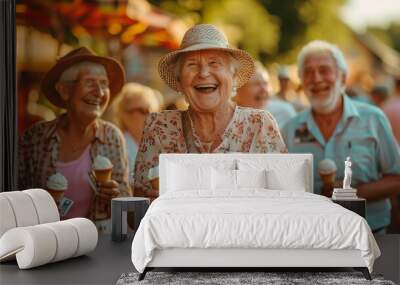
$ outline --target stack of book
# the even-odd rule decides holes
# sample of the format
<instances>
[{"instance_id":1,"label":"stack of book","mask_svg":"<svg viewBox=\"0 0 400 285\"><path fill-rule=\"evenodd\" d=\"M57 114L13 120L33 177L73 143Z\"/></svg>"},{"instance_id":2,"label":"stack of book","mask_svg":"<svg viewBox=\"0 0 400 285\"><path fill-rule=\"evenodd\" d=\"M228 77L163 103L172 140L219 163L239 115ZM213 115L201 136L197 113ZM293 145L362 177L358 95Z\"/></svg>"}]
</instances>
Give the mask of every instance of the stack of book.
<instances>
[{"instance_id":1,"label":"stack of book","mask_svg":"<svg viewBox=\"0 0 400 285\"><path fill-rule=\"evenodd\" d=\"M332 199L339 200L343 200L358 199L357 194L357 189L352 188L350 189L335 188L332 195Z\"/></svg>"}]
</instances>

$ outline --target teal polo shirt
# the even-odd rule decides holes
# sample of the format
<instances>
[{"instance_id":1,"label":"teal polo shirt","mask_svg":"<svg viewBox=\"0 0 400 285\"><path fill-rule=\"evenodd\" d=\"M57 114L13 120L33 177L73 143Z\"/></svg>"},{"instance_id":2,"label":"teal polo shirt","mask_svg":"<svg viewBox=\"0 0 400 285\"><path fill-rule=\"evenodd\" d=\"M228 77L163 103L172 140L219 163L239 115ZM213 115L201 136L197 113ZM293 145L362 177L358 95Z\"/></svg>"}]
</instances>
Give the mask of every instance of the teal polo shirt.
<instances>
[{"instance_id":1,"label":"teal polo shirt","mask_svg":"<svg viewBox=\"0 0 400 285\"><path fill-rule=\"evenodd\" d=\"M314 120L310 109L299 114L286 123L281 132L290 153L312 153L314 157L314 193L321 194L322 190L322 182L319 176L317 168L320 161L326 158L335 161L337 168L337 180L343 180L344 174L344 162L347 156L351 156L352 164L352 180L351 185L356 189L358 184L372 182L380 179L382 174L400 174L400 159L399 150L395 140L388 120L381 110L371 105L350 99L348 96L344 95L344 111L342 117L329 141L325 141L319 129ZM372 230L387 226L390 222L390 213L391 207L389 198L380 201L368 202L366 216Z\"/></svg>"}]
</instances>

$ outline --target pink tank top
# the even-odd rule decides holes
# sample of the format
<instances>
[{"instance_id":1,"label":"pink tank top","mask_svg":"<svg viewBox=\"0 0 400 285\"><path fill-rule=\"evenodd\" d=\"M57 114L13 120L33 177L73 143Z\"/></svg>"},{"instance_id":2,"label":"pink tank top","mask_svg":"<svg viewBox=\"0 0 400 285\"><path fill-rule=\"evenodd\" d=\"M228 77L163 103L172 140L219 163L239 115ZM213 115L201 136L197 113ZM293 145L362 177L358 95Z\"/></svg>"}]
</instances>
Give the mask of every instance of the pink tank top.
<instances>
[{"instance_id":1,"label":"pink tank top","mask_svg":"<svg viewBox=\"0 0 400 285\"><path fill-rule=\"evenodd\" d=\"M68 181L68 187L64 195L66 197L73 200L74 204L72 206L69 211L63 219L67 219L77 217L88 217L89 215L90 208L94 194L94 192L90 186L88 178L88 173L91 169L91 162L90 151L91 145L89 144L80 157L76 160L68 162L57 161L56 166L57 171L61 173Z\"/></svg>"}]
</instances>

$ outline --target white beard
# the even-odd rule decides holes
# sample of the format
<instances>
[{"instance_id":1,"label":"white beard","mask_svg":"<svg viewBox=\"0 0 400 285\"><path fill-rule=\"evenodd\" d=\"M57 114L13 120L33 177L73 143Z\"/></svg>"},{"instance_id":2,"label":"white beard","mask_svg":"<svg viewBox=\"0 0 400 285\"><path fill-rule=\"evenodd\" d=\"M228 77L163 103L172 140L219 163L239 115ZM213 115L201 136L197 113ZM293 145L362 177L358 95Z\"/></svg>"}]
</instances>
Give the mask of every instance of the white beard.
<instances>
[{"instance_id":1,"label":"white beard","mask_svg":"<svg viewBox=\"0 0 400 285\"><path fill-rule=\"evenodd\" d=\"M313 96L309 96L311 105L313 109L316 113L327 114L328 114L334 111L334 110L337 106L342 93L343 93L343 87L340 80L337 80L334 87L330 92L328 97L323 99L316 99L311 97Z\"/></svg>"}]
</instances>

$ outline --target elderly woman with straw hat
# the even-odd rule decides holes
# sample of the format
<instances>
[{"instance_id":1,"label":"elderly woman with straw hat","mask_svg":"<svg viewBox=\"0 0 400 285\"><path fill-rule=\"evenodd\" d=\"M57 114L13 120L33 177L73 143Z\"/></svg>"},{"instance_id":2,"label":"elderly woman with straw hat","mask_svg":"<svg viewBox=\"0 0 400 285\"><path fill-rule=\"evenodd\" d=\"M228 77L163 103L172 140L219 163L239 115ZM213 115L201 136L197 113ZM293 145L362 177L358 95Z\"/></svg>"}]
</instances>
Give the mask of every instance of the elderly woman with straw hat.
<instances>
[{"instance_id":1,"label":"elderly woman with straw hat","mask_svg":"<svg viewBox=\"0 0 400 285\"><path fill-rule=\"evenodd\" d=\"M185 96L189 106L188 111L180 111L174 110L150 114L147 118L135 165L135 195L144 195L150 197L158 197L158 190L156 186L152 188L149 179L149 172L158 166L158 157L160 153L216 153L239 152L274 153L285 153L287 150L275 121L271 115L265 111L238 107L229 99L235 94L237 89L247 82L254 70L254 62L250 55L245 51L229 47L228 42L224 34L213 25L201 24L193 27L185 33L180 49L164 56L159 63L159 74L169 87Z\"/></svg>"},{"instance_id":2,"label":"elderly woman with straw hat","mask_svg":"<svg viewBox=\"0 0 400 285\"><path fill-rule=\"evenodd\" d=\"M97 56L86 48L78 48L61 57L57 62L47 73L42 82L41 89L44 94L55 106L65 109L65 113L52 121L38 123L24 133L19 141L19 189L38 188L64 190L64 196L73 202L69 211L65 214L64 218L79 217L87 217L96 220L108 219L109 213L110 200L117 196L127 196L131 194L128 182L128 167L124 140L122 134L115 126L100 119L102 114L116 94L121 90L125 80L124 72L120 64L112 58ZM90 184L88 175L94 168L112 171L111 179L97 179L97 185Z\"/></svg>"}]
</instances>

